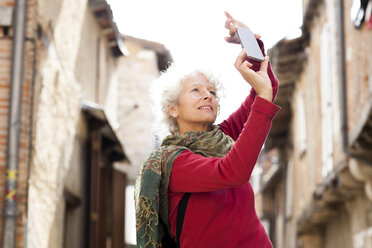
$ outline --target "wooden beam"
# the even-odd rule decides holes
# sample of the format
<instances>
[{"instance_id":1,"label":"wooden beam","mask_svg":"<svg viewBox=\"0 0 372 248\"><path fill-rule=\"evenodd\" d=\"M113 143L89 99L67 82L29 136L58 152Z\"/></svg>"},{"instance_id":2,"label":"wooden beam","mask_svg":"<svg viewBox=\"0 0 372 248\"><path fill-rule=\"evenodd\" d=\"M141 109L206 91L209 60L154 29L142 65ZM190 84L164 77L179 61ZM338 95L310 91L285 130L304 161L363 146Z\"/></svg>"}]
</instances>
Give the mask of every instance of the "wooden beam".
<instances>
[{"instance_id":1,"label":"wooden beam","mask_svg":"<svg viewBox=\"0 0 372 248\"><path fill-rule=\"evenodd\" d=\"M126 175L119 171L114 169L113 172L113 189L112 187L113 195L113 204L112 217L113 221L112 232L112 248L118 248L125 247L125 195L127 183L127 179Z\"/></svg>"}]
</instances>

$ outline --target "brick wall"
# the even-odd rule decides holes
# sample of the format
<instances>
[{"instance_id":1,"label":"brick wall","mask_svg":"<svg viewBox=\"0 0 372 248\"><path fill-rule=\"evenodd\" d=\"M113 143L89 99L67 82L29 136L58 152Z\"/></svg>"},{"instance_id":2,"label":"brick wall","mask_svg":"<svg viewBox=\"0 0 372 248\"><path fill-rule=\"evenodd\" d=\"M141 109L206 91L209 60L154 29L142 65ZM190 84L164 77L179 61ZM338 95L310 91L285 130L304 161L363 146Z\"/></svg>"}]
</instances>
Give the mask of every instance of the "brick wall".
<instances>
[{"instance_id":1,"label":"brick wall","mask_svg":"<svg viewBox=\"0 0 372 248\"><path fill-rule=\"evenodd\" d=\"M25 43L24 62L24 72L22 90L21 120L20 131L19 153L18 174L17 172L18 186L17 193L15 198L18 204L18 211L16 237L16 247L24 247L24 238L26 214L27 192L27 186L28 170L30 150L30 135L32 86L34 71L34 43L30 40ZM1 216L3 212L5 194L6 170L7 151L9 102L12 58L12 52L13 32L12 27L8 28L0 28L0 197L0 204ZM26 38L33 38L35 27L35 9L36 1L30 0L27 2L28 6L26 33ZM14 7L14 1L0 1L0 6L7 6ZM0 218L0 246L2 245L3 225L3 218Z\"/></svg>"},{"instance_id":2,"label":"brick wall","mask_svg":"<svg viewBox=\"0 0 372 248\"><path fill-rule=\"evenodd\" d=\"M5 182L5 175L7 144L8 115L9 97L9 82L10 78L11 56L11 52L12 44L10 39L6 39L2 38L0 41L0 197L1 195L0 202L1 216L4 204ZM0 218L0 244L1 246L2 236L3 218Z\"/></svg>"}]
</instances>

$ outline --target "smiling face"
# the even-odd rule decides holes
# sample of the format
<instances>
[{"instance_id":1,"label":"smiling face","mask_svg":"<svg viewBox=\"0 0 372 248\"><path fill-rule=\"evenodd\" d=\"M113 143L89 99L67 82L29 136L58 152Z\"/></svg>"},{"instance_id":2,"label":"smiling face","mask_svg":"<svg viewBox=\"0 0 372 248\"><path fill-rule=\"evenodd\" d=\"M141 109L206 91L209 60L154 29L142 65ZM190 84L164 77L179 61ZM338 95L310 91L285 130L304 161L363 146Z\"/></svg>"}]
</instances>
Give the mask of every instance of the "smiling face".
<instances>
[{"instance_id":1,"label":"smiling face","mask_svg":"<svg viewBox=\"0 0 372 248\"><path fill-rule=\"evenodd\" d=\"M218 102L216 94L216 90L214 87L202 73L195 73L186 79L184 82L183 88L179 96L178 105L169 105L168 110L170 115L177 120L180 135L188 131L208 131L210 127L216 120L218 109Z\"/></svg>"}]
</instances>

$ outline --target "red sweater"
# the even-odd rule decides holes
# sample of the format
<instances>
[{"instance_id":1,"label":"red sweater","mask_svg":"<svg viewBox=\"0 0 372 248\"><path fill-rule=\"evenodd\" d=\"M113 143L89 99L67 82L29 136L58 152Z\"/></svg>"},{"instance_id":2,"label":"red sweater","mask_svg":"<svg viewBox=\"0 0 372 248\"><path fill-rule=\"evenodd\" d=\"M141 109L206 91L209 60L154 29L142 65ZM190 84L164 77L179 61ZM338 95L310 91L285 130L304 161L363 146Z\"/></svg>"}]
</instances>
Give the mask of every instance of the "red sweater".
<instances>
[{"instance_id":1,"label":"red sweater","mask_svg":"<svg viewBox=\"0 0 372 248\"><path fill-rule=\"evenodd\" d=\"M169 219L172 235L176 237L176 223L178 204L185 192L192 192L186 211L181 238L181 248L213 247L218 248L248 247L261 248L272 247L270 240L255 211L254 198L254 193L249 181L253 169L256 163L258 156L270 130L272 120L280 108L260 97L252 90L241 107L226 120L219 125L222 131L236 140L231 151L223 158L209 157L204 157L189 151L184 151L175 159L170 178L168 197L169 197ZM278 88L278 82L269 66L268 71L272 83L274 98ZM259 70L259 63L255 63L254 69Z\"/></svg>"}]
</instances>

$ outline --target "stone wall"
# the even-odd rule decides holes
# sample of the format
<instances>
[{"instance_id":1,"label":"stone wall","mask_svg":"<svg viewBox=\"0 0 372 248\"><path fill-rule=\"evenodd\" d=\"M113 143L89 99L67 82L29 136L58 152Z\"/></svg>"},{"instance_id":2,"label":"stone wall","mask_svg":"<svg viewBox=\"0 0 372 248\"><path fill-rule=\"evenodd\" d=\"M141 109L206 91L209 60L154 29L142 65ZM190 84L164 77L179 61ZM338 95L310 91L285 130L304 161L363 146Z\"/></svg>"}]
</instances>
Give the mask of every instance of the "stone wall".
<instances>
[{"instance_id":1,"label":"stone wall","mask_svg":"<svg viewBox=\"0 0 372 248\"><path fill-rule=\"evenodd\" d=\"M64 200L62 196L64 185L64 177L67 177L66 172L69 168L74 138L76 134L76 127L80 111L80 87L69 71L64 71L53 44L51 44L47 55L40 65L40 75L38 79L41 84L37 112L35 118L35 135L32 164L30 174L28 208L28 238L27 242L29 247L62 247L63 237Z\"/></svg>"},{"instance_id":2,"label":"stone wall","mask_svg":"<svg viewBox=\"0 0 372 248\"><path fill-rule=\"evenodd\" d=\"M154 147L153 135L151 129L152 119L152 115L150 107L149 91L151 86L151 82L159 76L159 72L157 68L157 60L156 55L153 51L144 49L139 45L134 42L127 42L125 43L130 53L130 56L119 59L118 92L118 117L120 126L119 132L127 154L131 162L127 168L129 183L133 184L138 174L139 168L147 157L152 151Z\"/></svg>"},{"instance_id":3,"label":"stone wall","mask_svg":"<svg viewBox=\"0 0 372 248\"><path fill-rule=\"evenodd\" d=\"M36 77L35 106L35 124L32 162L30 172L28 206L28 226L27 241L28 247L48 247L55 248L67 246L72 247L82 247L82 243L85 237L81 233L83 229L82 217L84 209L80 206L74 211L67 212L63 190L65 189L81 199L85 197L83 193L84 166L87 160L87 123L81 111L81 101L85 100L98 103L105 108L110 83L115 84L113 73L116 69L115 59L111 55L107 42L93 15L86 0L72 0L52 2L45 0L40 0L38 7L38 23L41 34L41 42L39 52L38 73ZM110 114L111 119L115 120L115 110L106 109Z\"/></svg>"}]
</instances>

